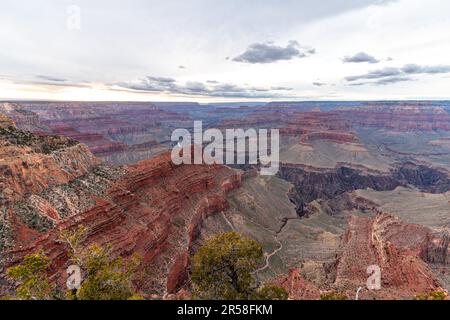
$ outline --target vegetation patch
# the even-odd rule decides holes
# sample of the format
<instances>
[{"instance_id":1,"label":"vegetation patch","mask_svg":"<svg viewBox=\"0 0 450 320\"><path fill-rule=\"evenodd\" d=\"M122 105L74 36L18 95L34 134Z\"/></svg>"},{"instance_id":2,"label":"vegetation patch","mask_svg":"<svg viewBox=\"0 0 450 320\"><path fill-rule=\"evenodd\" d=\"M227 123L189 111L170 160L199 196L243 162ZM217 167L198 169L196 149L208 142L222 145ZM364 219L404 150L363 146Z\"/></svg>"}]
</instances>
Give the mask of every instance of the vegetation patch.
<instances>
[{"instance_id":1,"label":"vegetation patch","mask_svg":"<svg viewBox=\"0 0 450 320\"><path fill-rule=\"evenodd\" d=\"M27 203L22 202L18 204L14 207L14 211L27 226L40 232L45 232L54 227L54 222L50 219L40 214L34 207Z\"/></svg>"},{"instance_id":2,"label":"vegetation patch","mask_svg":"<svg viewBox=\"0 0 450 320\"><path fill-rule=\"evenodd\" d=\"M34 134L28 131L24 131L11 126L5 128L0 128L0 139L5 140L14 145L21 146L25 146L30 147L33 151L37 153L50 154L55 151L59 150L79 144L79 142L75 140L66 137L58 136L42 136Z\"/></svg>"}]
</instances>

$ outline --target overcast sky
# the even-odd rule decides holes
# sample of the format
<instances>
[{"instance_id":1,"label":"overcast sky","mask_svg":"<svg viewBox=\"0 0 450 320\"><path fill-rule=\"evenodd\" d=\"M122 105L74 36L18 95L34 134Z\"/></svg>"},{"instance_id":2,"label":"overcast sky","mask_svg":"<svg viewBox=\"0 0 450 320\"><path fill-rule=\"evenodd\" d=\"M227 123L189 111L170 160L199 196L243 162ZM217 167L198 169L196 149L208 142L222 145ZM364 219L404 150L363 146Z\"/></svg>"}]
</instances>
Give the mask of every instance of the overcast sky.
<instances>
[{"instance_id":1,"label":"overcast sky","mask_svg":"<svg viewBox=\"0 0 450 320\"><path fill-rule=\"evenodd\" d=\"M33 0L2 0L0 10L0 99L123 100L172 101L317 100L425 99L450 99L450 1L434 0L321 0L167 0L163 1L143 0Z\"/></svg>"}]
</instances>

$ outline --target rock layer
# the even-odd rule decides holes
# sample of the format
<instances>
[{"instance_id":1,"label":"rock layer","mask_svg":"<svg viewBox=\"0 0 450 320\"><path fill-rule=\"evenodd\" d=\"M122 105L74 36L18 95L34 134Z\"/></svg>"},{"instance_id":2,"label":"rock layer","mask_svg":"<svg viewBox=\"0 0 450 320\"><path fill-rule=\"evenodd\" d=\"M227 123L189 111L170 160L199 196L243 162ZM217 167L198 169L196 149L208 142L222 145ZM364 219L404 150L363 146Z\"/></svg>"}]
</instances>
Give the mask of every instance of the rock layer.
<instances>
[{"instance_id":1,"label":"rock layer","mask_svg":"<svg viewBox=\"0 0 450 320\"><path fill-rule=\"evenodd\" d=\"M429 246L428 238L431 232L428 228L417 225L407 224L389 214L379 213L374 219L352 216L349 222L349 230L344 236L341 250L335 262L335 276L334 285L342 291L346 291L351 296L359 286L365 287L368 277L367 268L372 265L378 265L381 270L381 290L364 291L363 298L375 298L394 299L400 297L411 298L420 293L443 290L438 280L428 265L420 258L423 248Z\"/></svg>"},{"instance_id":2,"label":"rock layer","mask_svg":"<svg viewBox=\"0 0 450 320\"><path fill-rule=\"evenodd\" d=\"M411 163L407 163L397 167L387 174L383 173L369 172L344 166L335 169L325 170L321 170L297 165L287 164L282 164L278 175L282 178L294 184L290 194L291 201L296 204L298 214L302 216L308 203L316 199L331 199L346 192L350 192L359 189L363 189L370 188L377 191L392 190L399 186L413 185L421 190L432 193L442 193L450 190L450 179L447 172L419 165L415 165Z\"/></svg>"},{"instance_id":3,"label":"rock layer","mask_svg":"<svg viewBox=\"0 0 450 320\"><path fill-rule=\"evenodd\" d=\"M8 145L3 148L3 185L8 187L1 191L6 196L2 208L1 249L7 265L16 264L27 254L40 250L47 254L52 262L51 271L52 279L64 283L64 269L68 264L67 249L58 241L59 231L83 225L90 229L86 245L93 243L113 245L114 255L128 257L138 253L143 259L140 269L143 275L135 284L145 292L158 294L175 293L187 280L193 243L199 234L204 218L227 208L226 194L239 186L241 178L240 173L220 165L174 165L168 152L152 159L123 167L101 166L84 145L78 144L74 146L59 149L46 154L31 152L32 147L12 146ZM17 157L11 156L14 150Z\"/></svg>"}]
</instances>

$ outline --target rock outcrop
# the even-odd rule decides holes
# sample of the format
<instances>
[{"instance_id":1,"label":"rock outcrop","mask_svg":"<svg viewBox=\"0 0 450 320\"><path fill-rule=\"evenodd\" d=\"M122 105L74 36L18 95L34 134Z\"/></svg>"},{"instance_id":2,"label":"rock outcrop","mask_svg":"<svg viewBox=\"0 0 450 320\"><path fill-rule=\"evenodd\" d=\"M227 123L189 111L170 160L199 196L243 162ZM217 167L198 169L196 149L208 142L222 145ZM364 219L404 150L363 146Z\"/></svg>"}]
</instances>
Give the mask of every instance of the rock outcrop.
<instances>
[{"instance_id":1,"label":"rock outcrop","mask_svg":"<svg viewBox=\"0 0 450 320\"><path fill-rule=\"evenodd\" d=\"M0 205L4 206L18 201L28 194L41 192L52 185L67 183L72 180L87 173L89 169L98 163L98 162L85 146L73 140L67 138L56 136L40 136L24 131L18 129L12 126L0 128Z\"/></svg>"},{"instance_id":2,"label":"rock outcrop","mask_svg":"<svg viewBox=\"0 0 450 320\"><path fill-rule=\"evenodd\" d=\"M435 275L427 264L420 257L424 246L429 246L428 237L432 231L424 227L405 223L391 215L380 213L373 219L362 217L352 216L349 222L349 229L344 237L341 250L337 257L334 268L335 275L334 286L353 296L359 286L365 287L368 278L367 267L374 265L379 266L381 271L381 290L364 291L362 297L368 299L373 298L384 299L413 298L416 294L442 290L441 286Z\"/></svg>"},{"instance_id":3,"label":"rock outcrop","mask_svg":"<svg viewBox=\"0 0 450 320\"><path fill-rule=\"evenodd\" d=\"M368 126L391 129L402 131L408 131L419 130L424 131L443 130L450 131L450 114L445 111L442 107L424 105L417 103L415 104L387 105L369 105L340 109L343 118L353 125L364 126Z\"/></svg>"},{"instance_id":4,"label":"rock outcrop","mask_svg":"<svg viewBox=\"0 0 450 320\"><path fill-rule=\"evenodd\" d=\"M40 250L46 253L52 261L51 272L53 280L64 283L64 267L68 265L67 248L57 240L61 231L83 225L90 229L86 245L93 243L112 245L115 255L125 257L138 253L143 259L140 268L144 276L135 284L144 291L157 294L176 293L187 281L193 245L202 227L202 223L208 216L227 208L226 194L240 185L241 176L238 172L220 165L173 165L169 152L131 166L112 167L99 163L84 145L65 146L58 144L58 148L46 154L33 151L42 142L39 137L14 129L16 133L30 135L31 142L24 146L2 140L2 192L3 200L1 214L2 221L0 249L6 265L16 264L27 254ZM47 144L48 137L42 137Z\"/></svg>"},{"instance_id":5,"label":"rock outcrop","mask_svg":"<svg viewBox=\"0 0 450 320\"><path fill-rule=\"evenodd\" d=\"M9 118L1 114L0 115L0 128L4 128L13 127L15 126L14 122Z\"/></svg>"},{"instance_id":6,"label":"rock outcrop","mask_svg":"<svg viewBox=\"0 0 450 320\"><path fill-rule=\"evenodd\" d=\"M344 291L350 298L367 279L366 268L371 264L380 265L383 277L382 292L362 292L362 298L410 298L417 293L440 288L436 268L447 267L449 256L449 241L445 225L435 229L405 223L389 215L377 214L378 202L355 196L357 190L371 189L375 192L394 190L399 186L435 194L450 191L448 135L450 116L438 103L401 102L355 103L326 102L296 103L284 102L235 108L186 104L55 102L22 102L18 103L0 103L0 254L8 265L18 262L26 254L41 249L53 260L51 274L54 281L64 282L64 268L68 263L67 250L58 240L59 231L85 225L91 230L86 243L112 244L115 255L128 257L135 253L142 256L141 277L135 284L150 296L175 298L190 295L178 292L188 281L192 254L200 243L202 230L209 235L231 228L247 234L262 243L267 251L266 261L258 275L266 280L273 276L289 293L292 299L317 299L322 289ZM204 128L280 128L280 172L272 182L260 178L235 191L228 213L228 193L240 185L241 175L256 175L255 165L236 166L248 172L242 173L223 166L175 166L166 152L171 146L170 135L175 128L192 128L194 118L204 120ZM311 272L303 274L303 262Z\"/></svg>"},{"instance_id":7,"label":"rock outcrop","mask_svg":"<svg viewBox=\"0 0 450 320\"><path fill-rule=\"evenodd\" d=\"M299 269L293 269L285 276L281 276L273 282L285 289L288 294L289 300L316 300L320 299L321 293L318 287L312 283L304 279Z\"/></svg>"},{"instance_id":8,"label":"rock outcrop","mask_svg":"<svg viewBox=\"0 0 450 320\"><path fill-rule=\"evenodd\" d=\"M360 169L344 166L334 169L322 169L308 168L303 166L288 164L282 164L278 175L282 178L290 182L295 186L290 192L290 200L296 204L298 213L301 217L305 212L305 207L312 201L318 199L331 199L344 193L356 190L369 188L379 191L393 190L399 186L403 186L412 185L426 192L435 193L441 193L450 190L450 178L447 172L425 166L409 163L405 163L387 173L368 172Z\"/></svg>"},{"instance_id":9,"label":"rock outcrop","mask_svg":"<svg viewBox=\"0 0 450 320\"><path fill-rule=\"evenodd\" d=\"M163 110L150 103L127 102L119 103L112 102L108 103L96 102L89 103L85 102L66 102L52 103L29 102L11 103L0 103L0 113L9 117L16 123L19 128L43 135L61 135L78 141L86 145L95 156L114 164L133 163L148 158L158 152L170 139L171 127L186 127L186 121L190 118L175 112Z\"/></svg>"}]
</instances>

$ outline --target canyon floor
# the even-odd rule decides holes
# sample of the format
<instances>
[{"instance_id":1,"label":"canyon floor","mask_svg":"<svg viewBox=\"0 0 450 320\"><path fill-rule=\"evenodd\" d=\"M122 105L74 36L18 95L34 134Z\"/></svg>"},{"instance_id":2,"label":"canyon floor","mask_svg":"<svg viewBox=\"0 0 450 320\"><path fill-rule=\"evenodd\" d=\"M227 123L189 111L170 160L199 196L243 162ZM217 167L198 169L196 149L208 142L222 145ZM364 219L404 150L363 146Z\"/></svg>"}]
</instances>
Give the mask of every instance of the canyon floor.
<instances>
[{"instance_id":1,"label":"canyon floor","mask_svg":"<svg viewBox=\"0 0 450 320\"><path fill-rule=\"evenodd\" d=\"M0 269L18 263L28 253L42 249L52 260L51 279L63 284L68 259L67 249L58 242L59 231L82 225L89 227L88 243L112 244L116 255L127 258L137 253L144 258L139 268L142 275L135 285L149 298L176 298L190 291L190 265L192 256L205 239L220 232L233 230L257 240L264 247L264 258L255 274L258 282L274 282L286 288L291 299L319 299L323 292L340 291L353 298L358 287L366 287L368 266L377 265L381 270L381 290L362 290L360 299L410 299L421 293L450 289L450 104L434 102L312 103L270 103L259 106L231 106L172 103L6 102L0 105ZM258 166L190 165L175 165L170 161L171 133L176 127L191 130L195 120L202 120L204 128L280 129L280 169L275 177L258 175ZM0 279L0 294L9 292L10 286L3 275Z\"/></svg>"}]
</instances>

